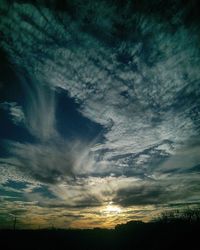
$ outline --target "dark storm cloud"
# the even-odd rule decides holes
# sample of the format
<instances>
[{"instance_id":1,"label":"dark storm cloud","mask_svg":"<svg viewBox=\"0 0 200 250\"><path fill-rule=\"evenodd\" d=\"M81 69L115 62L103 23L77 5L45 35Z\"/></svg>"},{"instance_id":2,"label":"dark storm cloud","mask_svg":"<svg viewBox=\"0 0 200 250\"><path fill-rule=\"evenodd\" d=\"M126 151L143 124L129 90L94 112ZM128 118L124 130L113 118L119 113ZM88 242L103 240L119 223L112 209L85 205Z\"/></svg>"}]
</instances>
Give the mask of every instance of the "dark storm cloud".
<instances>
[{"instance_id":1,"label":"dark storm cloud","mask_svg":"<svg viewBox=\"0 0 200 250\"><path fill-rule=\"evenodd\" d=\"M199 146L200 88L199 81L200 77L199 18L197 11L197 1L86 1L72 0L72 1L1 1L0 9L1 13L0 31L1 37L0 46L3 53L2 57L7 66L6 71L14 74L8 82L15 82L21 91L16 93L18 99L10 94L14 84L9 83L9 92L7 88L8 79L3 75L0 86L5 95L0 104L0 108L9 114L9 118L16 126L24 128L35 140L34 142L26 141L4 141L4 145L10 156L2 158L0 166L5 177L1 182L5 182L10 177L18 179L16 172L20 172L41 183L48 185L52 194L56 196L55 205L63 204L74 207L94 206L112 200L124 206L169 203L176 200L188 202L198 200L199 188ZM59 118L65 115L65 109L60 112L63 102L58 102L60 89L77 105L69 106L79 113L71 112L76 124L78 141L64 131L71 127L66 119ZM80 135L85 133L85 129L78 128L82 121L94 127L90 142L85 142ZM42 203L41 194L37 198L30 195L30 199L38 199L40 204L50 204L49 200ZM80 176L85 180L80 184ZM101 130L102 136L97 135ZM68 186L61 186L64 182ZM137 178L136 184L133 177Z\"/></svg>"},{"instance_id":2,"label":"dark storm cloud","mask_svg":"<svg viewBox=\"0 0 200 250\"><path fill-rule=\"evenodd\" d=\"M98 207L102 205L102 203L98 198L93 195L88 193L83 193L83 191L81 196L79 195L76 197L72 198L70 202L68 202L65 200L60 199L53 194L53 192L49 192L44 194L44 192L38 191L36 192L31 194L29 194L29 198L31 201L31 195L33 194L33 198L35 198L38 200L37 205L39 207L51 209L51 208L70 209L78 209L93 208Z\"/></svg>"},{"instance_id":3,"label":"dark storm cloud","mask_svg":"<svg viewBox=\"0 0 200 250\"><path fill-rule=\"evenodd\" d=\"M120 188L117 190L115 198L113 199L116 204L119 204L125 207L129 206L138 205L160 205L167 206L174 203L179 204L186 204L184 205L197 204L198 202L198 195L200 186L199 185L199 175L187 177L189 175L175 174L173 172L170 176L166 176L162 179L158 180L145 180L147 181L142 180L135 185L129 185L129 187L124 188Z\"/></svg>"},{"instance_id":4,"label":"dark storm cloud","mask_svg":"<svg viewBox=\"0 0 200 250\"><path fill-rule=\"evenodd\" d=\"M82 203L84 204L78 203L78 205L66 205L65 203L61 203L57 202L58 203L53 203L53 204L49 202L50 203L46 202L40 202L40 200L37 204L37 206L44 208L53 209L51 208L64 209L81 209L79 210L86 208L93 208L97 206L97 207L101 205L100 203L95 203L95 204L90 202L88 203Z\"/></svg>"},{"instance_id":5,"label":"dark storm cloud","mask_svg":"<svg viewBox=\"0 0 200 250\"><path fill-rule=\"evenodd\" d=\"M162 187L158 186L144 185L142 185L138 187L134 187L130 189L127 188L125 189L118 190L115 200L116 203L121 205L123 206L142 205L162 204L163 202L162 198L164 191Z\"/></svg>"}]
</instances>

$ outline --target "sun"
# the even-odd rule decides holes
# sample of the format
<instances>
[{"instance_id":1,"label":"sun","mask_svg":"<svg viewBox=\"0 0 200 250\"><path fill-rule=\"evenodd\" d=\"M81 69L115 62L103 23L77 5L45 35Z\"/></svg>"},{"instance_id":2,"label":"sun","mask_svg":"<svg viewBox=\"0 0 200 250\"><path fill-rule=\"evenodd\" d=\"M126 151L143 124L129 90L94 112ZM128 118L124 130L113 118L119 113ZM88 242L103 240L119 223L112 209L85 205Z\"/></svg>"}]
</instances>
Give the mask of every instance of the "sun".
<instances>
[{"instance_id":1,"label":"sun","mask_svg":"<svg viewBox=\"0 0 200 250\"><path fill-rule=\"evenodd\" d=\"M106 211L110 213L120 213L121 212L121 208L117 206L109 205L106 207Z\"/></svg>"},{"instance_id":2,"label":"sun","mask_svg":"<svg viewBox=\"0 0 200 250\"><path fill-rule=\"evenodd\" d=\"M109 204L106 206L105 207L102 211L104 214L117 214L121 213L122 209L120 207L116 205Z\"/></svg>"}]
</instances>

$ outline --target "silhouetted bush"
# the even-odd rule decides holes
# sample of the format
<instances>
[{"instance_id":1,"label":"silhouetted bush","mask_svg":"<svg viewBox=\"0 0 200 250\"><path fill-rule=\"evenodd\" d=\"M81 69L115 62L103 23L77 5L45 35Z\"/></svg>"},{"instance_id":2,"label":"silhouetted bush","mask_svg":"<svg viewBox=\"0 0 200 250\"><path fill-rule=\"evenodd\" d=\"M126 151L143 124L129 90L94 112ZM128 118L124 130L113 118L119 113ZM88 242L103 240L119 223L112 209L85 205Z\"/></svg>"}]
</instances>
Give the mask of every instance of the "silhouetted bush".
<instances>
[{"instance_id":1,"label":"silhouetted bush","mask_svg":"<svg viewBox=\"0 0 200 250\"><path fill-rule=\"evenodd\" d=\"M159 222L168 223L177 222L181 222L192 223L192 224L196 223L200 223L200 208L194 208L196 209L192 209L176 210L166 211L162 213L161 214L155 221Z\"/></svg>"}]
</instances>

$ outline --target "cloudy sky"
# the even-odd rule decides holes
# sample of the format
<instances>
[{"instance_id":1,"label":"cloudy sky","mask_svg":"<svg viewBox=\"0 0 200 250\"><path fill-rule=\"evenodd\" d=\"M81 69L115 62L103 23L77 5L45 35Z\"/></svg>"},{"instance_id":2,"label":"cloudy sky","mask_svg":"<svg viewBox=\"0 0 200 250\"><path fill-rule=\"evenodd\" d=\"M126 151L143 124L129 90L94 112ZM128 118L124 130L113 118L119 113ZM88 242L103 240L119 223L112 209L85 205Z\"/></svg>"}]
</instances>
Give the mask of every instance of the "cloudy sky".
<instances>
[{"instance_id":1,"label":"cloudy sky","mask_svg":"<svg viewBox=\"0 0 200 250\"><path fill-rule=\"evenodd\" d=\"M169 0L151 0L120 1L114 0L74 0L28 1L0 0L0 227L12 227L13 216L17 216L17 226L22 228L57 227L89 228L94 227L111 227L130 220L149 220L165 209L181 207L196 206L200 203L200 48L199 44L200 32L200 22L197 1Z\"/></svg>"}]
</instances>

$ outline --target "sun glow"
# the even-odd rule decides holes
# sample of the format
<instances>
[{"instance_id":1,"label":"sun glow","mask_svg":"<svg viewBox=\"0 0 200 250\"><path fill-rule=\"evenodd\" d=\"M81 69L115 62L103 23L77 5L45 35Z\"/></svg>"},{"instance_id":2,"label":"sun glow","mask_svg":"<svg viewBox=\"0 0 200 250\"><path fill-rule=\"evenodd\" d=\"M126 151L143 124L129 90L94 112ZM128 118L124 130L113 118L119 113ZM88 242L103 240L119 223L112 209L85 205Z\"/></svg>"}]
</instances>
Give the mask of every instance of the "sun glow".
<instances>
[{"instance_id":1,"label":"sun glow","mask_svg":"<svg viewBox=\"0 0 200 250\"><path fill-rule=\"evenodd\" d=\"M121 213L122 209L118 206L114 205L110 205L110 204L106 206L102 211L103 213L108 214L116 214Z\"/></svg>"}]
</instances>

